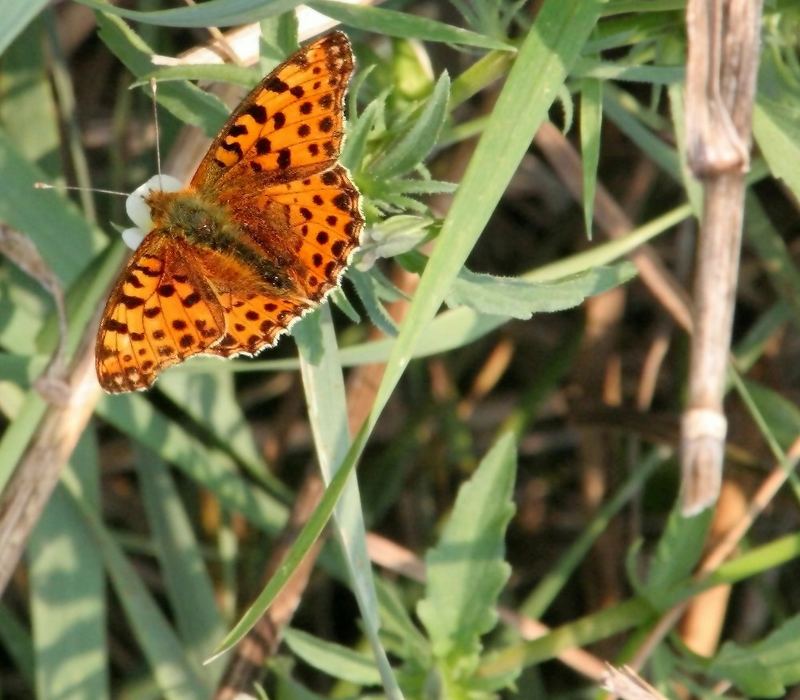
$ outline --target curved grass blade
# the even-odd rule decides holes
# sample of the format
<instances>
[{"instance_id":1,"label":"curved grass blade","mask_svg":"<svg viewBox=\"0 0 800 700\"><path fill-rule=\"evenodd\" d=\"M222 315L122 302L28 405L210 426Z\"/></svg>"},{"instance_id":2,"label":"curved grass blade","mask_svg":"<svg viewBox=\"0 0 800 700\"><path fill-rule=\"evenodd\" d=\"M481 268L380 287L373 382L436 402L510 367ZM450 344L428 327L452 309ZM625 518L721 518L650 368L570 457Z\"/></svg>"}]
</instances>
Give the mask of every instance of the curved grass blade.
<instances>
[{"instance_id":1,"label":"curved grass blade","mask_svg":"<svg viewBox=\"0 0 800 700\"><path fill-rule=\"evenodd\" d=\"M454 200L391 355L371 413L355 437L347 456L331 482L321 502L289 551L284 562L245 615L219 646L215 658L229 649L252 627L286 583L310 546L325 526L378 418L413 354L415 346L432 319L503 193L552 102L597 20L603 3L596 0L547 0L523 43Z\"/></svg>"},{"instance_id":2,"label":"curved grass blade","mask_svg":"<svg viewBox=\"0 0 800 700\"><path fill-rule=\"evenodd\" d=\"M303 2L300 0L226 0L212 0L188 7L146 12L117 7L102 0L76 0L95 10L144 23L172 27L195 28L205 28L210 26L225 27L250 23L291 10Z\"/></svg>"}]
</instances>

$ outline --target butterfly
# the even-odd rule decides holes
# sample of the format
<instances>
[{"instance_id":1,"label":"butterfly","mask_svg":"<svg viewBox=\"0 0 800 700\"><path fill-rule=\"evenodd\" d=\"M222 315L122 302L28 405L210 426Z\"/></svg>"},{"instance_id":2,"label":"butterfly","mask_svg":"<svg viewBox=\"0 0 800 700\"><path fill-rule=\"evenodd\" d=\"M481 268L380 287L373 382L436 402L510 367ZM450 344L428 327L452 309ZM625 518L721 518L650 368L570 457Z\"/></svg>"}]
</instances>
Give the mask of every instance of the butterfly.
<instances>
[{"instance_id":1,"label":"butterfly","mask_svg":"<svg viewBox=\"0 0 800 700\"><path fill-rule=\"evenodd\" d=\"M346 170L337 160L342 146L344 97L354 64L350 42L342 32L332 32L301 48L261 81L231 114L186 187L177 191L150 190L145 197L153 227L144 237L111 292L102 315L96 343L96 371L101 387L111 393L147 389L162 370L193 355L250 356L274 345L280 335L336 288L354 250L358 247L363 223L359 193Z\"/></svg>"}]
</instances>

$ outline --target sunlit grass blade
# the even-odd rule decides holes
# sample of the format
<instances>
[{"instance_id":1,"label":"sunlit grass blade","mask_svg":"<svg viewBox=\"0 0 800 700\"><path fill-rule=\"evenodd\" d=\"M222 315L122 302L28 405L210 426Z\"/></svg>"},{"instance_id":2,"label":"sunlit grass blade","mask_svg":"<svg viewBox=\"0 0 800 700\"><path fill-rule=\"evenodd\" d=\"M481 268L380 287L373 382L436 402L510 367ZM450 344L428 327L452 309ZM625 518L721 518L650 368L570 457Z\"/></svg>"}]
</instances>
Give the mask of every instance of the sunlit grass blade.
<instances>
[{"instance_id":1,"label":"sunlit grass blade","mask_svg":"<svg viewBox=\"0 0 800 700\"><path fill-rule=\"evenodd\" d=\"M103 564L82 516L72 500L62 487L57 487L31 536L29 543L31 613L36 661L37 697L63 697L78 687L89 697L101 699L109 696L110 671L106 635L107 615ZM83 496L96 507L99 502L99 470L97 448L92 433L86 433L79 442L70 461L75 475L80 479Z\"/></svg>"},{"instance_id":2,"label":"sunlit grass blade","mask_svg":"<svg viewBox=\"0 0 800 700\"><path fill-rule=\"evenodd\" d=\"M319 465L325 482L329 484L346 455L350 442L347 408L342 370L338 362L336 337L329 306L324 306L318 313L308 317L299 324L295 332L301 363L301 373ZM403 698L379 637L380 622L371 566L366 545L366 534L356 474L351 473L335 511L334 518L338 540L348 566L352 588L361 612L364 626L387 696L396 700ZM324 350L319 357L309 351L308 334L303 330L310 324L317 324Z\"/></svg>"},{"instance_id":3,"label":"sunlit grass blade","mask_svg":"<svg viewBox=\"0 0 800 700\"><path fill-rule=\"evenodd\" d=\"M137 450L136 468L153 544L156 549L175 620L186 650L199 665L224 632L223 621L217 606L213 584L199 551L198 544L189 519L166 464L149 450ZM207 682L214 683L217 679L218 668L203 668Z\"/></svg>"},{"instance_id":4,"label":"sunlit grass blade","mask_svg":"<svg viewBox=\"0 0 800 700\"><path fill-rule=\"evenodd\" d=\"M535 23L524 42L496 104L495 109L467 170L444 225L433 255L427 267L391 355L370 416L355 437L346 458L331 482L321 502L289 551L283 564L242 619L219 646L217 654L225 652L253 625L286 583L310 545L321 533L347 480L363 450L370 432L413 353L413 348L436 311L487 221L526 150L536 130L598 17L601 3L593 2L549 0L542 7ZM531 86L531 76L536 76L540 79Z\"/></svg>"}]
</instances>

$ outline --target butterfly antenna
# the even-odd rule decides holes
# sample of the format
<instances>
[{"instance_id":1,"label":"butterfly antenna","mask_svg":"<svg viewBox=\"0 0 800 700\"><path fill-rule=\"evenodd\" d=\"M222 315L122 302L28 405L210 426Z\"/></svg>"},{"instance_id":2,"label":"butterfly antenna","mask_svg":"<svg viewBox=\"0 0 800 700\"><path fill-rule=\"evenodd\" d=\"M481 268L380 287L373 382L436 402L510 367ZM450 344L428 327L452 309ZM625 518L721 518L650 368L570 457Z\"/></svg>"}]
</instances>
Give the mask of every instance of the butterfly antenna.
<instances>
[{"instance_id":1,"label":"butterfly antenna","mask_svg":"<svg viewBox=\"0 0 800 700\"><path fill-rule=\"evenodd\" d=\"M155 129L156 152L157 166L157 171L159 178L159 186L163 191L163 184L161 180L162 173L161 166L160 139L159 123L158 119L156 95L157 91L157 84L155 79L151 77L150 79L150 83L152 98L153 114Z\"/></svg>"},{"instance_id":2,"label":"butterfly antenna","mask_svg":"<svg viewBox=\"0 0 800 700\"><path fill-rule=\"evenodd\" d=\"M55 185L43 182L35 182L32 186L36 189L84 191L127 197L131 194L129 193L112 190L99 188L87 188L75 186L63 185Z\"/></svg>"}]
</instances>

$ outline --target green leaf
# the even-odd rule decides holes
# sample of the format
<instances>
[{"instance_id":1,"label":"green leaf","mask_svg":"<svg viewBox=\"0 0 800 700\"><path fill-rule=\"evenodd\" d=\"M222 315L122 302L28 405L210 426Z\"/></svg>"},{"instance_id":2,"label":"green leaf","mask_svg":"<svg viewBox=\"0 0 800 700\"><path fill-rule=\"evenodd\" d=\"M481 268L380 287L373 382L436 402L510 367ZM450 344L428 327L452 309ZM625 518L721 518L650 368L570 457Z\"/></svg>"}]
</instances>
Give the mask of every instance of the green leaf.
<instances>
[{"instance_id":1,"label":"green leaf","mask_svg":"<svg viewBox=\"0 0 800 700\"><path fill-rule=\"evenodd\" d=\"M366 656L353 651L346 647L333 643L325 641L304 632L290 628L285 631L284 640L289 648L299 657L312 667L330 676L362 686L380 685L381 679L373 660Z\"/></svg>"},{"instance_id":2,"label":"green leaf","mask_svg":"<svg viewBox=\"0 0 800 700\"><path fill-rule=\"evenodd\" d=\"M69 472L64 474L64 482L75 502L80 509L95 546L102 557L111 582L133 633L155 675L162 695L166 697L206 697L211 689L201 681L198 667L190 661L167 620L140 577L102 523L92 505L87 503L73 475Z\"/></svg>"},{"instance_id":3,"label":"green leaf","mask_svg":"<svg viewBox=\"0 0 800 700\"><path fill-rule=\"evenodd\" d=\"M0 220L29 237L42 257L65 287L73 282L97 253L106 245L107 241L99 229L90 226L74 204L55 190L34 189L34 183L46 179L46 175L22 156L4 132L0 132L0 180L3 184L3 195L0 199ZM59 222L55 229L54 222Z\"/></svg>"},{"instance_id":4,"label":"green leaf","mask_svg":"<svg viewBox=\"0 0 800 700\"><path fill-rule=\"evenodd\" d=\"M77 687L88 697L100 699L109 697L109 664L106 630L105 577L102 562L82 515L63 487L59 486L54 492L32 534L29 544L31 614L36 658L36 673L37 697L68 697ZM80 439L70 460L74 472L79 475L84 496L96 506L99 501L99 470L97 448L91 432L86 432Z\"/></svg>"},{"instance_id":5,"label":"green leaf","mask_svg":"<svg viewBox=\"0 0 800 700\"><path fill-rule=\"evenodd\" d=\"M746 387L764 420L782 448L788 450L795 441L800 433L800 410L794 402L783 397L772 389L754 381L745 381Z\"/></svg>"},{"instance_id":6,"label":"green leaf","mask_svg":"<svg viewBox=\"0 0 800 700\"><path fill-rule=\"evenodd\" d=\"M600 147L600 138L602 123L602 80L584 79L582 83L580 109L580 134L582 161L583 189L582 193L583 201L584 220L588 238L592 240L592 230L594 202L596 189Z\"/></svg>"},{"instance_id":7,"label":"green leaf","mask_svg":"<svg viewBox=\"0 0 800 700\"><path fill-rule=\"evenodd\" d=\"M325 305L313 315L303 319L295 334L301 359L301 374L308 407L308 412L318 460L324 481L329 485L349 448L350 436L342 368L338 362L336 338L329 306ZM366 534L358 485L355 474L351 473L335 511L336 532L349 572L353 590L364 622L365 632L373 651L378 679L383 683L387 696L392 700L400 700L402 695L379 637L378 605L372 577L372 569L367 551ZM321 338L324 351L319 357L309 351L305 336L311 328Z\"/></svg>"},{"instance_id":8,"label":"green leaf","mask_svg":"<svg viewBox=\"0 0 800 700\"><path fill-rule=\"evenodd\" d=\"M14 40L26 27L48 4L48 0L4 0L3 13L3 20L0 24L0 54L2 54Z\"/></svg>"},{"instance_id":9,"label":"green leaf","mask_svg":"<svg viewBox=\"0 0 800 700\"><path fill-rule=\"evenodd\" d=\"M340 161L344 166L355 173L359 173L361 164L366 152L367 141L378 118L384 112L387 93L383 93L369 103L357 118L349 123Z\"/></svg>"},{"instance_id":10,"label":"green leaf","mask_svg":"<svg viewBox=\"0 0 800 700\"><path fill-rule=\"evenodd\" d=\"M585 298L606 291L635 277L636 268L628 262L613 267L603 267L551 282L532 282L522 279L497 277L492 275L474 273L465 269L459 275L446 299L450 307L465 305L483 313L528 320L533 313L561 311L579 305Z\"/></svg>"},{"instance_id":11,"label":"green leaf","mask_svg":"<svg viewBox=\"0 0 800 700\"><path fill-rule=\"evenodd\" d=\"M386 219L368 227L362 236L362 245L358 252L356 265L357 269L365 271L371 268L379 258L389 258L413 250L430 235L430 228L434 222L431 218L402 214L386 218Z\"/></svg>"},{"instance_id":12,"label":"green leaf","mask_svg":"<svg viewBox=\"0 0 800 700\"><path fill-rule=\"evenodd\" d=\"M217 607L213 585L200 552L191 524L166 464L154 452L139 449L135 463L151 536L164 576L166 589L185 648L198 664L204 659L224 633L223 621ZM222 668L207 667L202 669L207 681L213 684Z\"/></svg>"},{"instance_id":13,"label":"green leaf","mask_svg":"<svg viewBox=\"0 0 800 700\"><path fill-rule=\"evenodd\" d=\"M510 574L510 567L504 560L505 530L514 512L512 494L516 471L516 445L512 433L502 437L484 458L473 476L460 488L453 510L437 544L426 556L427 575L426 596L417 606L418 615L428 631L435 656L468 672L477 664L481 648L480 637L493 628L497 620L497 599Z\"/></svg>"},{"instance_id":14,"label":"green leaf","mask_svg":"<svg viewBox=\"0 0 800 700\"><path fill-rule=\"evenodd\" d=\"M204 28L211 26L224 27L250 23L290 10L301 4L303 0L210 0L193 6L148 12L137 11L115 6L103 0L76 0L87 6L105 13L145 23L171 27Z\"/></svg>"},{"instance_id":15,"label":"green leaf","mask_svg":"<svg viewBox=\"0 0 800 700\"><path fill-rule=\"evenodd\" d=\"M682 517L679 507L672 509L669 520L656 548L643 590L639 591L656 609L663 609L673 603L666 595L676 584L686 579L694 569L702 554L705 544L706 533L713 513L713 509L708 509L693 517Z\"/></svg>"},{"instance_id":16,"label":"green leaf","mask_svg":"<svg viewBox=\"0 0 800 700\"><path fill-rule=\"evenodd\" d=\"M414 119L410 127L386 147L386 154L370 165L370 176L379 180L397 176L407 172L417 166L435 146L446 118L450 86L449 76L444 72L440 77L419 116Z\"/></svg>"},{"instance_id":17,"label":"green leaf","mask_svg":"<svg viewBox=\"0 0 800 700\"><path fill-rule=\"evenodd\" d=\"M707 671L712 677L732 681L747 697L785 697L788 686L800 683L800 616L795 616L786 621L777 629L758 643L746 646L741 646L732 642L725 643Z\"/></svg>"},{"instance_id":18,"label":"green leaf","mask_svg":"<svg viewBox=\"0 0 800 700\"><path fill-rule=\"evenodd\" d=\"M240 85L247 88L251 88L261 79L261 73L255 69L229 64L194 64L190 65L168 66L155 69L142 75L140 79L130 85L131 89L148 85L151 78L156 80L160 84L173 81L198 80L223 82Z\"/></svg>"},{"instance_id":19,"label":"green leaf","mask_svg":"<svg viewBox=\"0 0 800 700\"><path fill-rule=\"evenodd\" d=\"M348 277L352 282L357 294L363 305L371 322L384 333L392 337L397 335L396 325L380 301L379 286L374 276L356 269L349 270Z\"/></svg>"},{"instance_id":20,"label":"green leaf","mask_svg":"<svg viewBox=\"0 0 800 700\"><path fill-rule=\"evenodd\" d=\"M760 96L754 107L753 120L753 131L756 142L768 165L772 174L785 182L796 198L800 198L800 171L794 166L800 158L800 113L796 105L790 106Z\"/></svg>"},{"instance_id":21,"label":"green leaf","mask_svg":"<svg viewBox=\"0 0 800 700\"><path fill-rule=\"evenodd\" d=\"M375 7L350 5L332 0L313 0L307 4L319 12L348 26L389 36L456 44L507 51L514 51L514 47L497 39L416 15Z\"/></svg>"}]
</instances>

